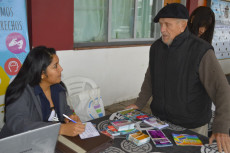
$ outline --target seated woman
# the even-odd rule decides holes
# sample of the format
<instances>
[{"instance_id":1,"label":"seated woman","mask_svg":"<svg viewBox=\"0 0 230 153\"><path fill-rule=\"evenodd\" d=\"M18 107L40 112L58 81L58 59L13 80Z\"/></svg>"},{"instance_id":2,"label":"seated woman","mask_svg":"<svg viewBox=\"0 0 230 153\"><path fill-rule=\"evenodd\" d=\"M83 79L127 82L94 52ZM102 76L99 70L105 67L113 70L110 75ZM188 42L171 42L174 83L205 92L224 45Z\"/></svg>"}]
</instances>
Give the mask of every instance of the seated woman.
<instances>
[{"instance_id":1,"label":"seated woman","mask_svg":"<svg viewBox=\"0 0 230 153\"><path fill-rule=\"evenodd\" d=\"M201 6L197 8L191 13L191 14L188 21L188 28L190 31L190 32L199 37L205 40L211 44L212 42L214 29L215 23L215 15L213 11L212 11L210 7Z\"/></svg>"},{"instance_id":2,"label":"seated woman","mask_svg":"<svg viewBox=\"0 0 230 153\"><path fill-rule=\"evenodd\" d=\"M59 59L56 52L53 48L47 48L43 46L39 46L31 50L28 54L19 72L15 78L10 84L7 89L5 96L5 114L4 118L5 124L2 129L0 136L1 138L16 134L51 124L52 124L52 121L57 121L62 122L60 129L59 134L64 135L71 136L75 136L82 133L85 129L85 125L82 124L78 116L73 114L73 112L67 104L66 97L66 90L64 85L61 81L61 73L63 70L59 63ZM65 114L78 123L71 122L62 116Z\"/></svg>"}]
</instances>

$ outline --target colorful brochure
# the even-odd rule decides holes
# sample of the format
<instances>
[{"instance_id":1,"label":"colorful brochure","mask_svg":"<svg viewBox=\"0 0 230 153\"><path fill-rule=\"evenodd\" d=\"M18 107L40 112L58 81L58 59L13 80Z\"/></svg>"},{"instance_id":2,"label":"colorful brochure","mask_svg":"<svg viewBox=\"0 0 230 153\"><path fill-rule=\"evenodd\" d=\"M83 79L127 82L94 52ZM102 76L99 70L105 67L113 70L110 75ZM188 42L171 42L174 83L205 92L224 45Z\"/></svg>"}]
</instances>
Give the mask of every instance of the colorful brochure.
<instances>
[{"instance_id":1,"label":"colorful brochure","mask_svg":"<svg viewBox=\"0 0 230 153\"><path fill-rule=\"evenodd\" d=\"M124 110L117 112L119 113L127 119L134 121L138 120L142 120L148 118L148 115L143 112L139 111L140 110L131 109L128 109Z\"/></svg>"},{"instance_id":2,"label":"colorful brochure","mask_svg":"<svg viewBox=\"0 0 230 153\"><path fill-rule=\"evenodd\" d=\"M122 131L127 130L134 129L134 125L136 125L130 120L115 120L117 121L112 121L111 123L118 131Z\"/></svg>"},{"instance_id":3,"label":"colorful brochure","mask_svg":"<svg viewBox=\"0 0 230 153\"><path fill-rule=\"evenodd\" d=\"M145 123L157 129L161 129L166 127L169 126L168 124L154 117L150 117L150 118L144 120Z\"/></svg>"},{"instance_id":4,"label":"colorful brochure","mask_svg":"<svg viewBox=\"0 0 230 153\"><path fill-rule=\"evenodd\" d=\"M180 134L175 134L173 133L172 135L175 142L178 146L201 146L203 145L201 141L198 137L197 135Z\"/></svg>"},{"instance_id":5,"label":"colorful brochure","mask_svg":"<svg viewBox=\"0 0 230 153\"><path fill-rule=\"evenodd\" d=\"M172 143L165 135L161 130L147 130L147 132L151 138L156 147L165 147L174 145Z\"/></svg>"}]
</instances>

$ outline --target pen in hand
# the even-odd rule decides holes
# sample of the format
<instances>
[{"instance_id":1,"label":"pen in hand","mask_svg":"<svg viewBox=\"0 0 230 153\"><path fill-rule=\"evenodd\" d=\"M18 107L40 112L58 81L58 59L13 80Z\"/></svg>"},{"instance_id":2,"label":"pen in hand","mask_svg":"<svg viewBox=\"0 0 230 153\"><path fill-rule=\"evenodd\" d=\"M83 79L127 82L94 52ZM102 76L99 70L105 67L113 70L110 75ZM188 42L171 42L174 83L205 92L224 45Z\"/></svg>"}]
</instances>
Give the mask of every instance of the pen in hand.
<instances>
[{"instance_id":1,"label":"pen in hand","mask_svg":"<svg viewBox=\"0 0 230 153\"><path fill-rule=\"evenodd\" d=\"M63 114L64 117L68 119L74 123L78 123L67 116L68 115Z\"/></svg>"}]
</instances>

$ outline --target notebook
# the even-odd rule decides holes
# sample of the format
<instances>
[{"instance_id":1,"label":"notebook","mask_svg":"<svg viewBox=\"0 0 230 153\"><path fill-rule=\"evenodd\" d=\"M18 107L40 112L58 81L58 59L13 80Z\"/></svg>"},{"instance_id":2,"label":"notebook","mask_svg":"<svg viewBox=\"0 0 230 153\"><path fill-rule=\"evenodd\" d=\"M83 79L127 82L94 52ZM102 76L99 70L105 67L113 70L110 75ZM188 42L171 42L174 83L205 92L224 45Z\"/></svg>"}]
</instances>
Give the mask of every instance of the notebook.
<instances>
[{"instance_id":1,"label":"notebook","mask_svg":"<svg viewBox=\"0 0 230 153\"><path fill-rule=\"evenodd\" d=\"M1 139L0 140L0 152L7 153L25 153L23 152L30 153L40 152L45 153L54 153L57 140L60 126L60 123L56 123L51 125L50 125L32 130L18 134Z\"/></svg>"}]
</instances>

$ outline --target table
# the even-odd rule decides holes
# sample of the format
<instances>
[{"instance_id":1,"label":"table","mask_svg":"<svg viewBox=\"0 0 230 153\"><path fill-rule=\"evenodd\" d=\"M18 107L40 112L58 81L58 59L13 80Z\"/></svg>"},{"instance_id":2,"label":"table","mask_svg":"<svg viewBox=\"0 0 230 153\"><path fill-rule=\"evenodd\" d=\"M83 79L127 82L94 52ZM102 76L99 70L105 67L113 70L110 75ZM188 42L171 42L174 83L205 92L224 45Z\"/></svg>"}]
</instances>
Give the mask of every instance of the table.
<instances>
[{"instance_id":1,"label":"table","mask_svg":"<svg viewBox=\"0 0 230 153\"><path fill-rule=\"evenodd\" d=\"M126 136L125 135L115 136L114 139L113 145L108 148L101 153L148 153L149 152L154 153L152 152L159 153L159 152L166 153L217 153L218 151L216 143L214 143L211 145L207 144L209 143L209 138L184 128L167 122L170 125L166 128L162 129L166 136L170 139L173 144L173 146L167 147L157 147L156 148L151 139L150 142L140 146L137 146L131 142L126 140ZM172 137L172 133L189 134L193 135L197 135L204 145L200 147L201 146L177 146L174 141ZM91 120L92 123L96 125L96 127L99 131L102 130L110 124L110 119L120 119L119 116L113 114L112 116L108 115L94 120Z\"/></svg>"},{"instance_id":2,"label":"table","mask_svg":"<svg viewBox=\"0 0 230 153\"><path fill-rule=\"evenodd\" d=\"M151 140L150 141L150 142L140 146L137 146L131 142L126 140L126 136L124 135L114 137L114 141L113 146L110 147L106 149L103 153L112 153L110 152L119 153L123 153L130 152L135 153L133 152L140 153L154 152L175 153L200 153L198 152L205 153L213 153L218 152L217 146L215 142L213 145L209 145L209 138L184 128L167 122L170 126L162 130L169 139L170 139L173 144L173 146L160 148L155 146ZM198 136L204 145L204 146L201 147L197 146L177 146L174 141L172 137L172 133L194 134ZM97 129L100 130L105 129L103 128L107 127L110 122L109 117L110 119L110 114L101 118L96 119L91 121L92 123L96 124ZM119 116L117 116L113 114L113 116L111 119L119 119Z\"/></svg>"}]
</instances>

